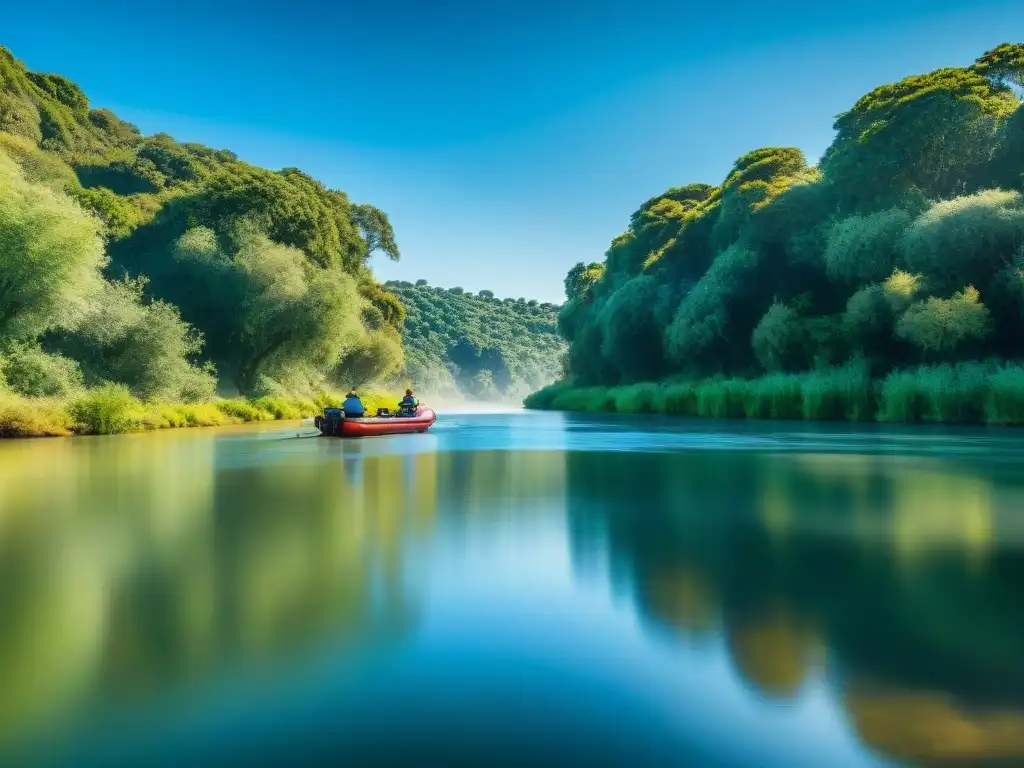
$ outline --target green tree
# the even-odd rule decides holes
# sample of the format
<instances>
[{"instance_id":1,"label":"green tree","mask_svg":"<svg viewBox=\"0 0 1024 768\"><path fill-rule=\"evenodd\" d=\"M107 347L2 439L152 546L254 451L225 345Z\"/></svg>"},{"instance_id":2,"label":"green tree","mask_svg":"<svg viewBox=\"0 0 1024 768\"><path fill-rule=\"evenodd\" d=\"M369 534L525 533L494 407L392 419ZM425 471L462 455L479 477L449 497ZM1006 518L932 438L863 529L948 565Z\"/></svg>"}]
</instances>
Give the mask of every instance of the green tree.
<instances>
[{"instance_id":1,"label":"green tree","mask_svg":"<svg viewBox=\"0 0 1024 768\"><path fill-rule=\"evenodd\" d=\"M1004 43L987 52L977 59L973 70L998 83L1011 83L1020 88L1024 88L1024 44L1018 43L1014 44Z\"/></svg>"},{"instance_id":2,"label":"green tree","mask_svg":"<svg viewBox=\"0 0 1024 768\"><path fill-rule=\"evenodd\" d=\"M145 279L126 279L118 282L107 283L76 331L58 336L55 342L60 350L80 361L87 383L94 385L111 382L127 385L135 396L145 399L200 401L209 399L215 394L216 378L213 368L194 364L203 348L203 336L182 320L178 308L162 301L147 301L145 297Z\"/></svg>"},{"instance_id":3,"label":"green tree","mask_svg":"<svg viewBox=\"0 0 1024 768\"><path fill-rule=\"evenodd\" d=\"M930 353L942 354L951 352L967 341L984 339L991 331L989 311L981 302L978 290L971 285L947 299L932 297L911 306L899 320L896 330L897 335L915 345L926 355Z\"/></svg>"},{"instance_id":4,"label":"green tree","mask_svg":"<svg viewBox=\"0 0 1024 768\"><path fill-rule=\"evenodd\" d=\"M767 311L753 331L751 339L752 348L760 364L768 371L777 371L798 370L807 366L810 359L810 337L806 326L795 310L780 303L774 303Z\"/></svg>"},{"instance_id":5,"label":"green tree","mask_svg":"<svg viewBox=\"0 0 1024 768\"><path fill-rule=\"evenodd\" d=\"M16 163L0 152L0 338L30 339L51 328L76 326L103 283L99 271L106 262L99 220L83 211L79 205L65 195L44 185L27 181Z\"/></svg>"},{"instance_id":6,"label":"green tree","mask_svg":"<svg viewBox=\"0 0 1024 768\"><path fill-rule=\"evenodd\" d=\"M367 256L379 250L385 253L391 260L398 261L400 257L400 252L396 242L393 229L386 214L373 206L365 204L359 204L352 207L352 214L365 242Z\"/></svg>"},{"instance_id":7,"label":"green tree","mask_svg":"<svg viewBox=\"0 0 1024 768\"><path fill-rule=\"evenodd\" d=\"M324 270L309 262L298 249L276 243L250 225L237 229L226 251L212 230L199 228L186 232L177 243L175 258L181 271L182 287L191 297L182 300L182 308L210 340L210 353L223 366L241 392L252 391L261 375L271 375L292 365L308 364L326 372L337 363L341 351L354 345L364 333L360 320L363 305L352 279L333 270Z\"/></svg>"}]
</instances>

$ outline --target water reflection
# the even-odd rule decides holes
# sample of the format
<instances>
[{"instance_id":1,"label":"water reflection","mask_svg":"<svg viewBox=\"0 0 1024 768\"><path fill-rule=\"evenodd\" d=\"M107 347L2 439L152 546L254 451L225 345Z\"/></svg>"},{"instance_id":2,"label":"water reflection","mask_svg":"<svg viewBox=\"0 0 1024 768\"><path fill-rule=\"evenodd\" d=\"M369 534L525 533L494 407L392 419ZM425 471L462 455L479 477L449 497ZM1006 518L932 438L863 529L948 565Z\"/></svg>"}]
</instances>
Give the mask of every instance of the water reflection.
<instances>
[{"instance_id":1,"label":"water reflection","mask_svg":"<svg viewBox=\"0 0 1024 768\"><path fill-rule=\"evenodd\" d=\"M526 762L553 757L671 765L728 753L733 764L786 765L839 748L831 765L872 763L853 743L911 764L1024 757L1024 614L1018 609L1024 578L1024 479L1003 463L930 456L903 457L821 452L604 450L608 429L595 427L602 450L559 450L562 425L525 449L523 429L489 415L486 430L463 439L457 425L419 442L297 440L279 431L194 432L0 445L0 751L38 742L56 745L56 761L75 765L80 754L121 755L129 731L151 734L135 754L167 753L168 743L201 756L204 734L232 721L254 756L296 758L295 743L327 744L339 754L444 764L470 753ZM233 695L259 712L238 705L230 718L212 704ZM731 716L708 721L714 703ZM645 444L646 432L636 431L629 444ZM578 423L570 442L586 444ZM476 736L455 743L453 732Z\"/></svg>"},{"instance_id":2,"label":"water reflection","mask_svg":"<svg viewBox=\"0 0 1024 768\"><path fill-rule=\"evenodd\" d=\"M569 516L574 526L592 530L595 511L608 519L610 559L629 565L618 570L633 585L638 606L652 623L690 642L715 633L723 634L735 669L757 695L784 700L797 697L810 679L828 680L864 742L896 758L918 761L952 758L1024 757L1024 616L1018 608L1024 568L1019 512L1024 508L1024 478L980 465L929 459L903 461L871 456L671 454L623 455L578 452L567 457L571 493Z\"/></svg>"}]
</instances>

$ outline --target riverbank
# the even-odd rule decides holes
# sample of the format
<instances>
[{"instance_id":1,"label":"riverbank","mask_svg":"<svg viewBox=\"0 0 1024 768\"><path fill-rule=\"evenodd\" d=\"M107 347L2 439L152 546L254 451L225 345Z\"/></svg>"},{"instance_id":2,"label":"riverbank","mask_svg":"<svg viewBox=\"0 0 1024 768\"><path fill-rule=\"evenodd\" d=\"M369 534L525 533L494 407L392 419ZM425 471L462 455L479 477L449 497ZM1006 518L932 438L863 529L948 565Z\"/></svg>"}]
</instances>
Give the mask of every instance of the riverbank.
<instances>
[{"instance_id":1,"label":"riverbank","mask_svg":"<svg viewBox=\"0 0 1024 768\"><path fill-rule=\"evenodd\" d=\"M531 395L523 402L527 409L596 412L677 414L695 417L818 420L838 420L979 425L1024 425L1024 366L993 362L928 366L892 372L883 379L872 379L863 366L851 365L798 374L774 374L755 379L724 378L644 383L615 387L581 387L558 382Z\"/></svg>"},{"instance_id":2,"label":"riverbank","mask_svg":"<svg viewBox=\"0 0 1024 768\"><path fill-rule=\"evenodd\" d=\"M74 435L115 434L177 428L210 427L251 422L308 418L322 412L324 407L338 406L342 397L329 393L321 393L313 398L275 397L221 399L200 403L145 402L132 396L125 386L108 385L64 399L27 397L0 389L0 438L37 437L64 437ZM381 391L367 391L360 396L369 412L379 407L392 407L397 397Z\"/></svg>"}]
</instances>

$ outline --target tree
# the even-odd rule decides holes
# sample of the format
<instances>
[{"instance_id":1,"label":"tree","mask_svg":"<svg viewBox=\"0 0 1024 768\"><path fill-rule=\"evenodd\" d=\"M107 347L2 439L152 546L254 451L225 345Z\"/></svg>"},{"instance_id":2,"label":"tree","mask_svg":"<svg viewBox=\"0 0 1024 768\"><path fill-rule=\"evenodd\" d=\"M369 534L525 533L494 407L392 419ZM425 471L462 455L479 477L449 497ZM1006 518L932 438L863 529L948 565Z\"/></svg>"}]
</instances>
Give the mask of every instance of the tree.
<instances>
[{"instance_id":1,"label":"tree","mask_svg":"<svg viewBox=\"0 0 1024 768\"><path fill-rule=\"evenodd\" d=\"M978 290L971 285L947 299L932 297L911 306L898 321L896 334L920 348L923 354L935 353L940 354L951 352L967 341L984 339L991 331L989 311L981 302Z\"/></svg>"},{"instance_id":2,"label":"tree","mask_svg":"<svg viewBox=\"0 0 1024 768\"><path fill-rule=\"evenodd\" d=\"M352 207L352 214L366 244L366 254L370 255L379 250L384 252L392 261L399 261L400 253L395 239L392 227L386 214L373 206L365 204L359 204Z\"/></svg>"},{"instance_id":3,"label":"tree","mask_svg":"<svg viewBox=\"0 0 1024 768\"><path fill-rule=\"evenodd\" d=\"M1020 88L1024 88L1024 44L1018 43L1014 44L1004 43L987 52L977 59L973 68L978 73L998 83L1011 83Z\"/></svg>"},{"instance_id":4,"label":"tree","mask_svg":"<svg viewBox=\"0 0 1024 768\"><path fill-rule=\"evenodd\" d=\"M891 273L899 256L899 238L912 221L912 214L900 209L890 209L885 211L864 215L854 215L836 220L831 226L824 255L827 271L835 278L853 281L869 281L880 280Z\"/></svg>"},{"instance_id":5,"label":"tree","mask_svg":"<svg viewBox=\"0 0 1024 768\"><path fill-rule=\"evenodd\" d=\"M601 278L604 271L604 266L596 262L588 265L580 262L570 269L564 281L566 296L568 300L585 300L593 287Z\"/></svg>"},{"instance_id":6,"label":"tree","mask_svg":"<svg viewBox=\"0 0 1024 768\"><path fill-rule=\"evenodd\" d=\"M949 68L911 77L874 89L835 120L836 138L826 152L821 165L826 179L840 185L844 204L854 208L875 205L916 186L928 196L946 197L976 190L998 142L1000 124L1017 108L1019 101L1009 89L970 69Z\"/></svg>"},{"instance_id":7,"label":"tree","mask_svg":"<svg viewBox=\"0 0 1024 768\"><path fill-rule=\"evenodd\" d=\"M810 340L805 325L795 310L780 303L774 303L767 311L753 331L751 339L752 348L759 362L768 371L798 370L807 366L810 358L809 352Z\"/></svg>"},{"instance_id":8,"label":"tree","mask_svg":"<svg viewBox=\"0 0 1024 768\"><path fill-rule=\"evenodd\" d=\"M974 194L937 202L915 220L900 241L903 261L912 270L923 273L931 279L933 289L950 290L968 283L986 286L993 275L1002 267L1012 262L1015 252L1024 242L1024 198L1017 191L985 190Z\"/></svg>"},{"instance_id":9,"label":"tree","mask_svg":"<svg viewBox=\"0 0 1024 768\"><path fill-rule=\"evenodd\" d=\"M331 375L333 380L344 387L358 387L374 382L385 381L400 372L403 361L403 352L400 340L394 336L381 331L373 331L363 336L350 348L345 351Z\"/></svg>"},{"instance_id":10,"label":"tree","mask_svg":"<svg viewBox=\"0 0 1024 768\"><path fill-rule=\"evenodd\" d=\"M27 181L16 163L0 152L0 337L31 339L49 329L75 327L102 285L100 270L106 263L100 222L67 196L44 185Z\"/></svg>"},{"instance_id":11,"label":"tree","mask_svg":"<svg viewBox=\"0 0 1024 768\"><path fill-rule=\"evenodd\" d=\"M177 243L175 258L181 271L182 285L191 296L181 306L211 341L210 353L221 363L241 392L252 391L261 375L273 376L275 371L301 363L326 371L335 365L342 351L354 345L364 333L360 320L363 305L353 280L345 275L310 264L298 249L276 243L250 225L238 228L226 252L212 230L200 228L186 232Z\"/></svg>"},{"instance_id":12,"label":"tree","mask_svg":"<svg viewBox=\"0 0 1024 768\"><path fill-rule=\"evenodd\" d=\"M106 283L77 330L57 337L54 342L59 349L80 362L88 384L96 385L111 381L127 385L133 394L144 399L199 401L210 399L215 394L216 378L213 367L194 364L203 348L203 335L181 320L178 308L163 301L147 301L145 297L146 279L125 279L117 282Z\"/></svg>"}]
</instances>

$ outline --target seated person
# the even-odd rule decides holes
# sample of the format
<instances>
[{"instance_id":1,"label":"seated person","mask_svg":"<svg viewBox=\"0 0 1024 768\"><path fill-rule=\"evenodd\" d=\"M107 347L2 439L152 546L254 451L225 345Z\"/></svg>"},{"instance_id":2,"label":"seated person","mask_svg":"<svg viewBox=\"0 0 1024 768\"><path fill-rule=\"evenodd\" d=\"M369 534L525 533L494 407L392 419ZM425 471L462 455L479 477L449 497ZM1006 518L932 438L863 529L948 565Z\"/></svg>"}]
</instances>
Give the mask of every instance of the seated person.
<instances>
[{"instance_id":1,"label":"seated person","mask_svg":"<svg viewBox=\"0 0 1024 768\"><path fill-rule=\"evenodd\" d=\"M418 402L411 389L407 389L403 398L398 405L400 414L414 414L416 409L418 406Z\"/></svg>"},{"instance_id":2,"label":"seated person","mask_svg":"<svg viewBox=\"0 0 1024 768\"><path fill-rule=\"evenodd\" d=\"M342 405L342 409L346 418L358 418L363 417L365 413L365 409L359 397L355 391L350 391Z\"/></svg>"}]
</instances>

